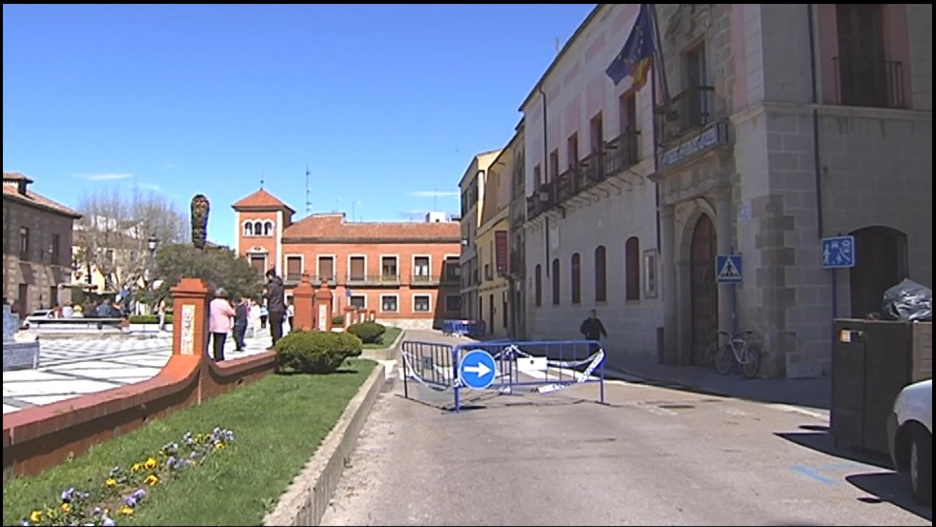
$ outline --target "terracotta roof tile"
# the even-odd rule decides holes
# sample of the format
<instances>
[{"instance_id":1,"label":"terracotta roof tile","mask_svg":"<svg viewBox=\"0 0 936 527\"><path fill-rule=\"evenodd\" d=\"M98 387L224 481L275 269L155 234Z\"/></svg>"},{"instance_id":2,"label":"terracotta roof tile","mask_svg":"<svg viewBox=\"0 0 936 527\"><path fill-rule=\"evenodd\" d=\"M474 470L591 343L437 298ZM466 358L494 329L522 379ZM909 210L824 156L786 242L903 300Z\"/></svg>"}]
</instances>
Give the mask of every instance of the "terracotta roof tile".
<instances>
[{"instance_id":1,"label":"terracotta roof tile","mask_svg":"<svg viewBox=\"0 0 936 527\"><path fill-rule=\"evenodd\" d=\"M5 199L11 199L27 205L55 212L66 216L70 216L77 219L81 217L80 213L68 207L34 192L30 190L26 189L25 194L21 194L18 189L18 183L24 181L31 184L31 179L20 173L9 173L3 172L3 195Z\"/></svg>"},{"instance_id":2,"label":"terracotta roof tile","mask_svg":"<svg viewBox=\"0 0 936 527\"><path fill-rule=\"evenodd\" d=\"M346 223L343 214L318 214L309 216L287 227L283 234L284 241L315 241L320 242L331 241L338 242L347 241L424 242L458 243L460 239L460 224L456 222L442 222L438 223L422 222L372 222Z\"/></svg>"},{"instance_id":3,"label":"terracotta roof tile","mask_svg":"<svg viewBox=\"0 0 936 527\"><path fill-rule=\"evenodd\" d=\"M262 188L240 200L232 204L232 208L237 209L263 209L262 208L275 209L285 208L293 212L296 211L270 193Z\"/></svg>"}]
</instances>

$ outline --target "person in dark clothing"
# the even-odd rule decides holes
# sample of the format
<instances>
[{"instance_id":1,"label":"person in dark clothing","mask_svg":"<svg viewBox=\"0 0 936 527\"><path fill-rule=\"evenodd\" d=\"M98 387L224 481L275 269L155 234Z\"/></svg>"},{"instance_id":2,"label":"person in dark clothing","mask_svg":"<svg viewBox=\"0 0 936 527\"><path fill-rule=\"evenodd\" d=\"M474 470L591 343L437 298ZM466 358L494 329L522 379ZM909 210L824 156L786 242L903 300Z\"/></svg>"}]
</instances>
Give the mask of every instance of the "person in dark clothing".
<instances>
[{"instance_id":1,"label":"person in dark clothing","mask_svg":"<svg viewBox=\"0 0 936 527\"><path fill-rule=\"evenodd\" d=\"M235 342L235 351L243 351L245 344L245 336L248 323L248 317L250 306L248 298L242 298L235 308L234 324L233 329L233 334Z\"/></svg>"},{"instance_id":2,"label":"person in dark clothing","mask_svg":"<svg viewBox=\"0 0 936 527\"><path fill-rule=\"evenodd\" d=\"M607 332L602 323L598 318L596 310L592 309L590 312L589 317L583 321L580 327L580 331L586 340L591 340L598 341L603 337L607 337ZM593 343L590 347L590 352L595 352L595 346Z\"/></svg>"},{"instance_id":3,"label":"person in dark clothing","mask_svg":"<svg viewBox=\"0 0 936 527\"><path fill-rule=\"evenodd\" d=\"M267 280L266 290L264 296L267 306L272 343L273 347L282 336L284 319L286 311L284 288L283 281L276 273L274 269L269 269L266 273Z\"/></svg>"}]
</instances>

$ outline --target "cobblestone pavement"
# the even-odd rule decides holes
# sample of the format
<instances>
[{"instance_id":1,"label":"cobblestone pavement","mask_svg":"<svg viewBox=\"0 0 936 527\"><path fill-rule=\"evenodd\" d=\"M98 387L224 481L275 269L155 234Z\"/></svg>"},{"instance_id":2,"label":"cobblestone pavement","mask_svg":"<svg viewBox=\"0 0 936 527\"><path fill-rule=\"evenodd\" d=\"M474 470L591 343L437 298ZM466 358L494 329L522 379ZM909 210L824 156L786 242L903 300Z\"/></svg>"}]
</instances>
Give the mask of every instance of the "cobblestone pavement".
<instances>
[{"instance_id":1,"label":"cobblestone pavement","mask_svg":"<svg viewBox=\"0 0 936 527\"><path fill-rule=\"evenodd\" d=\"M3 371L3 413L7 414L24 408L51 403L148 379L156 375L168 361L171 355L171 332L158 334L110 336L99 338L41 338L40 365L36 370ZM269 331L264 331L251 338L246 338L246 349L241 352L235 352L233 339L229 337L226 342L225 357L231 359L258 353L265 351L270 343Z\"/></svg>"}]
</instances>

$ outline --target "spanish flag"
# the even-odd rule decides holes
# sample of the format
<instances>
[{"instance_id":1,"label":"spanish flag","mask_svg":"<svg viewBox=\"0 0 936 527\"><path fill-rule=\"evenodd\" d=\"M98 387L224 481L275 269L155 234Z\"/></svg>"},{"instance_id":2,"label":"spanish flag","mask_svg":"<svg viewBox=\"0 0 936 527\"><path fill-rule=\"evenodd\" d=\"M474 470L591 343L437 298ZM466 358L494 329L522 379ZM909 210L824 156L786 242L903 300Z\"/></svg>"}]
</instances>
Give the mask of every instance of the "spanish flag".
<instances>
[{"instance_id":1,"label":"spanish flag","mask_svg":"<svg viewBox=\"0 0 936 527\"><path fill-rule=\"evenodd\" d=\"M655 51L654 25L649 6L641 3L634 26L621 51L615 58L606 70L606 74L610 77L616 87L624 78L631 77L634 89L639 90L646 84Z\"/></svg>"}]
</instances>

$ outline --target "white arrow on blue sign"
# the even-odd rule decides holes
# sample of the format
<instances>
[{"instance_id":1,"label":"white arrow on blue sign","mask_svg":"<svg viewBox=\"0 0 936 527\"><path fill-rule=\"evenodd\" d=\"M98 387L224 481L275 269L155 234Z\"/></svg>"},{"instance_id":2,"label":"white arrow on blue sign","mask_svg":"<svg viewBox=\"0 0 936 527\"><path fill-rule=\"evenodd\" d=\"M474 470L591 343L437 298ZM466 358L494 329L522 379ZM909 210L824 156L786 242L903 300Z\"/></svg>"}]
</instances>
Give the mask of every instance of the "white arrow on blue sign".
<instances>
[{"instance_id":1,"label":"white arrow on blue sign","mask_svg":"<svg viewBox=\"0 0 936 527\"><path fill-rule=\"evenodd\" d=\"M477 349L467 352L461 359L459 365L459 376L463 383L470 388L477 389L483 389L487 388L494 382L496 371L496 365L495 360L491 354L484 350Z\"/></svg>"}]
</instances>

